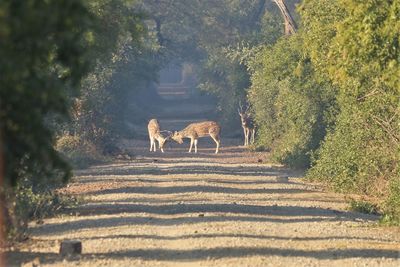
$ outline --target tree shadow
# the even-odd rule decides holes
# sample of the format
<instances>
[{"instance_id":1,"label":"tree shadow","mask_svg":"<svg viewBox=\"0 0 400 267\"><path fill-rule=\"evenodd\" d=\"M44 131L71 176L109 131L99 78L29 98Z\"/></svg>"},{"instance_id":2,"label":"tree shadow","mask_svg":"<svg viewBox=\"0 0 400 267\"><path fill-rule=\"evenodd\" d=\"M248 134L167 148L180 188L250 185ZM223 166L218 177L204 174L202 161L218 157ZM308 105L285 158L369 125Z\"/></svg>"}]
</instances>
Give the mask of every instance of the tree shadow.
<instances>
[{"instance_id":1,"label":"tree shadow","mask_svg":"<svg viewBox=\"0 0 400 267\"><path fill-rule=\"evenodd\" d=\"M129 249L122 251L103 253L85 253L79 256L71 257L66 259L55 253L11 252L7 253L8 260L19 265L31 261L38 256L42 264L50 264L61 263L66 261L73 262L95 259L109 259L135 258L143 260L175 262L180 261L196 261L208 259L240 258L252 256L271 257L293 257L308 258L320 260L331 260L355 258L382 259L382 258L391 259L399 259L399 251L387 249L361 249L357 248L339 249L317 250L309 250L285 248L259 247L228 247L196 249Z\"/></svg>"},{"instance_id":2,"label":"tree shadow","mask_svg":"<svg viewBox=\"0 0 400 267\"><path fill-rule=\"evenodd\" d=\"M91 192L93 194L98 194L102 195L107 194L119 194L123 193L126 194L130 193L143 194L148 194L167 195L171 194L194 193L213 193L236 194L300 194L314 191L310 190L291 188L241 188L218 186L196 185L191 186L171 186L167 187L161 186L127 186L118 188L106 189L101 189Z\"/></svg>"},{"instance_id":3,"label":"tree shadow","mask_svg":"<svg viewBox=\"0 0 400 267\"><path fill-rule=\"evenodd\" d=\"M99 199L91 199L91 203L97 204L104 203L111 203L115 204L124 203L128 204L137 203L141 204L145 203L148 204L152 204L159 203L157 204L178 203L190 202L194 200L188 200L188 198L183 196L181 197L176 197L172 199L168 198L158 198L156 199L151 196L145 197L142 196L138 197L131 197L120 199L105 200ZM262 201L273 201L274 203L285 202L298 202L300 198L290 197L279 197L279 199L273 199L265 197L264 198L260 197L261 198L251 198L251 201L257 202ZM301 198L301 201L306 202L317 202L315 201L326 203L345 203L345 200L333 199L329 199L327 200L319 198ZM193 202L206 202L210 200L207 198L196 198Z\"/></svg>"},{"instance_id":4,"label":"tree shadow","mask_svg":"<svg viewBox=\"0 0 400 267\"><path fill-rule=\"evenodd\" d=\"M121 217L119 216L93 219L89 218L66 222L46 225L46 224L30 229L35 236L43 234L48 235L56 235L62 233L86 229L93 229L105 227L113 227L129 225L150 225L159 226L202 223L207 222L262 222L285 223L336 221L354 221L355 218L367 220L376 220L376 216L311 207L289 206L269 206L249 205L227 204L190 204L156 205L132 204L115 204L87 205L81 207L77 210L80 215L125 215ZM172 218L159 217L155 217L158 215L186 215ZM135 214L145 214L156 215L144 217ZM201 213L203 216L196 216Z\"/></svg>"},{"instance_id":5,"label":"tree shadow","mask_svg":"<svg viewBox=\"0 0 400 267\"><path fill-rule=\"evenodd\" d=\"M105 235L86 237L88 238L81 238L81 240L87 240L110 239L117 239L121 238L128 239L144 239L163 240L172 241L188 239L221 238L235 238L244 239L242 238L251 239L265 240L298 241L310 241L339 240L367 241L378 242L393 242L393 240L380 238L359 237L353 236L337 236L305 237L280 236L272 235L263 235L241 234L220 234L216 233L210 234L202 234L199 233L195 234L186 235L170 236L150 235L142 234L138 234L134 235L130 234Z\"/></svg>"},{"instance_id":6,"label":"tree shadow","mask_svg":"<svg viewBox=\"0 0 400 267\"><path fill-rule=\"evenodd\" d=\"M204 174L224 175L235 176L257 176L262 177L286 175L289 171L285 169L276 167L254 167L232 166L216 166L192 165L164 166L160 165L157 161L157 165L142 165L136 166L131 164L119 165L117 170L115 166L99 166L91 168L85 171L80 171L76 173L77 177L91 174L92 175L139 175L164 175L199 174L197 175Z\"/></svg>"}]
</instances>

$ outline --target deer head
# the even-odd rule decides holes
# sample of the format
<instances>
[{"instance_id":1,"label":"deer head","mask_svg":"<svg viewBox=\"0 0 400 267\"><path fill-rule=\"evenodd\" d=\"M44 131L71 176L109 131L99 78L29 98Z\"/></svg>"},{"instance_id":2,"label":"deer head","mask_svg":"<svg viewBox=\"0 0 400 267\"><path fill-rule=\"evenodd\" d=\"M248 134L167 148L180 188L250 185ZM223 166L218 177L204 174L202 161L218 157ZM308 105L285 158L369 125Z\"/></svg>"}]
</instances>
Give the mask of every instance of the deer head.
<instances>
[{"instance_id":1,"label":"deer head","mask_svg":"<svg viewBox=\"0 0 400 267\"><path fill-rule=\"evenodd\" d=\"M162 131L161 130L160 135L159 141L160 147L163 147L166 142L171 139L172 136L172 132L170 131Z\"/></svg>"},{"instance_id":2,"label":"deer head","mask_svg":"<svg viewBox=\"0 0 400 267\"><path fill-rule=\"evenodd\" d=\"M246 120L250 117L249 114L249 107L247 104L246 109L244 109L240 101L239 104L238 113L241 119L242 123L243 124L244 124Z\"/></svg>"},{"instance_id":3,"label":"deer head","mask_svg":"<svg viewBox=\"0 0 400 267\"><path fill-rule=\"evenodd\" d=\"M180 144L184 143L183 142L183 137L181 133L177 131L176 131L172 134L171 139Z\"/></svg>"}]
</instances>

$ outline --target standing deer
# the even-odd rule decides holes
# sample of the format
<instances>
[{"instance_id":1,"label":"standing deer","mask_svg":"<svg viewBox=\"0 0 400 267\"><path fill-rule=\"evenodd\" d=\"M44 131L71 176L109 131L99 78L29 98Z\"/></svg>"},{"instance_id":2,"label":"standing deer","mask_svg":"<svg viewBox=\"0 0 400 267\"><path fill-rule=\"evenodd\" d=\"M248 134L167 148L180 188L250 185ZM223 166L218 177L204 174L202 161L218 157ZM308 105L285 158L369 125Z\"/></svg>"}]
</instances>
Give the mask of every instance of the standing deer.
<instances>
[{"instance_id":1,"label":"standing deer","mask_svg":"<svg viewBox=\"0 0 400 267\"><path fill-rule=\"evenodd\" d=\"M220 144L220 128L219 124L213 121L203 121L205 122L193 123L188 125L187 127L180 131L175 131L171 138L180 144L184 143L183 142L183 138L189 138L191 139L189 151L187 152L191 153L193 145L194 144L195 153L197 153L197 148L198 138L203 137L209 136L215 141L216 145L216 149L215 153L218 153Z\"/></svg>"},{"instance_id":2,"label":"standing deer","mask_svg":"<svg viewBox=\"0 0 400 267\"><path fill-rule=\"evenodd\" d=\"M243 107L239 102L239 107L238 112L241 119L242 126L244 133L244 146L249 146L249 140L252 145L254 143L255 133L255 127L254 122L249 113L249 106L244 110L243 111Z\"/></svg>"},{"instance_id":3,"label":"standing deer","mask_svg":"<svg viewBox=\"0 0 400 267\"><path fill-rule=\"evenodd\" d=\"M170 139L172 134L170 131L160 131L160 127L158 121L155 119L153 119L149 121L148 126L148 130L150 142L150 152L153 151L153 147L154 148L154 152L156 152L156 140L158 141L159 147L159 148L163 154L164 152L163 148L166 141Z\"/></svg>"}]
</instances>

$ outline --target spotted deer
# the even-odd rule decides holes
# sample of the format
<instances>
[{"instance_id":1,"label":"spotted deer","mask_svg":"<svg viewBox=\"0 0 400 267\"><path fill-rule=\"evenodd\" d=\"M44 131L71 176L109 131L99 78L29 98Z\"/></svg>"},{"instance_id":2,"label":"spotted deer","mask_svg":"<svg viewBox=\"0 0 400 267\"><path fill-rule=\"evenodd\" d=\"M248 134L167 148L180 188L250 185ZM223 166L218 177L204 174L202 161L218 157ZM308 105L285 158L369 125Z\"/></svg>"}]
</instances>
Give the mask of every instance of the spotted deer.
<instances>
[{"instance_id":1,"label":"spotted deer","mask_svg":"<svg viewBox=\"0 0 400 267\"><path fill-rule=\"evenodd\" d=\"M248 146L250 141L251 145L252 144L254 143L255 135L255 126L254 122L249 113L249 106L244 110L242 105L239 102L239 107L238 112L241 119L241 122L244 133L244 146Z\"/></svg>"},{"instance_id":2,"label":"spotted deer","mask_svg":"<svg viewBox=\"0 0 400 267\"><path fill-rule=\"evenodd\" d=\"M150 152L152 151L156 152L156 139L157 141L160 149L162 153L164 153L164 149L163 149L165 142L171 138L172 132L168 131L160 131L160 127L158 121L155 119L151 119L148 124L148 131L150 142Z\"/></svg>"},{"instance_id":3,"label":"spotted deer","mask_svg":"<svg viewBox=\"0 0 400 267\"><path fill-rule=\"evenodd\" d=\"M197 152L197 148L198 138L203 137L209 136L213 139L216 144L216 149L215 153L218 153L220 145L220 131L221 129L218 123L213 121L205 121L203 122L193 123L188 125L187 127L180 131L175 131L171 138L178 143L181 144L183 143L183 138L190 138L191 142L190 143L190 147L188 152L191 153L193 145L196 154Z\"/></svg>"}]
</instances>

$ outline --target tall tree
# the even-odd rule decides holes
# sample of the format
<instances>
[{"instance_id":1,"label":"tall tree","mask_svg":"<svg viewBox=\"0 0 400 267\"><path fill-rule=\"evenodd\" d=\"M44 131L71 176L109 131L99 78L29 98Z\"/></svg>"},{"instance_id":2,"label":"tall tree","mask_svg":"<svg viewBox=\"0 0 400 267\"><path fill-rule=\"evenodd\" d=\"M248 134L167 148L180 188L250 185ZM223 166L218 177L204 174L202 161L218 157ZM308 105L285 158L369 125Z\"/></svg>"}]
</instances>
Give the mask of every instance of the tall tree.
<instances>
[{"instance_id":1,"label":"tall tree","mask_svg":"<svg viewBox=\"0 0 400 267\"><path fill-rule=\"evenodd\" d=\"M15 185L22 176L27 176L33 179L48 177L57 170L63 172L64 182L69 176L68 166L58 155L53 146L53 137L52 132L46 119L50 116L66 116L68 112L68 95L76 91L81 79L86 73L88 65L87 48L92 42L89 38L93 20L82 0L63 0L59 1L29 0L24 1L5 0L0 3L0 70L2 74L0 78L0 128L2 139L5 162L5 180L7 184Z\"/></svg>"}]
</instances>

